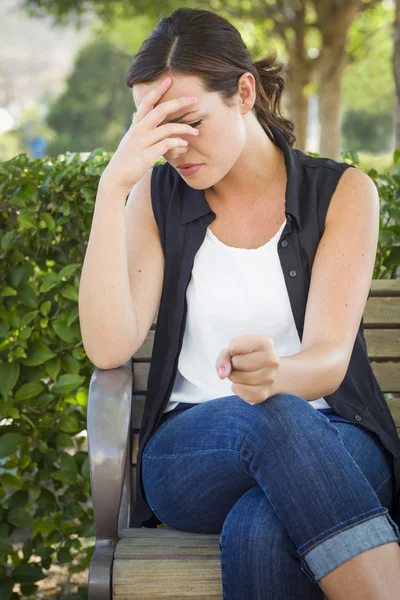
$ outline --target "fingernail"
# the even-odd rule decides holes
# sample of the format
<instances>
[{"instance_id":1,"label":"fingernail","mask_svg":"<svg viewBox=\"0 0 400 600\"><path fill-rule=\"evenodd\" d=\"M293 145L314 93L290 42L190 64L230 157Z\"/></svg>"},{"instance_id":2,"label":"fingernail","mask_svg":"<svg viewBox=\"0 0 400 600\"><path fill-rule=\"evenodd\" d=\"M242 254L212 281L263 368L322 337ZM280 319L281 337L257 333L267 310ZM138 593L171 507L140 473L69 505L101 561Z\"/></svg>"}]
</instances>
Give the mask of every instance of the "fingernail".
<instances>
[{"instance_id":1,"label":"fingernail","mask_svg":"<svg viewBox=\"0 0 400 600\"><path fill-rule=\"evenodd\" d=\"M221 366L218 371L219 376L222 377L225 373L226 369L225 366Z\"/></svg>"},{"instance_id":2,"label":"fingernail","mask_svg":"<svg viewBox=\"0 0 400 600\"><path fill-rule=\"evenodd\" d=\"M169 83L170 79L168 76L167 78L165 78L162 82L162 84L166 84Z\"/></svg>"}]
</instances>

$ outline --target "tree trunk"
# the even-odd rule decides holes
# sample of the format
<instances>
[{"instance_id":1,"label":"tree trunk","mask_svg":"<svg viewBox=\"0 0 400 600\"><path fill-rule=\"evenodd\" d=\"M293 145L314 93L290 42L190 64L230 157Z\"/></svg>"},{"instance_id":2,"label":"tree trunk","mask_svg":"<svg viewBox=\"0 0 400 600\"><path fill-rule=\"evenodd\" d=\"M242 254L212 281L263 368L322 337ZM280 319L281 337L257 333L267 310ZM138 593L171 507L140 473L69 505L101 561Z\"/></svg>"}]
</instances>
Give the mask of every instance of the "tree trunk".
<instances>
[{"instance_id":1,"label":"tree trunk","mask_svg":"<svg viewBox=\"0 0 400 600\"><path fill-rule=\"evenodd\" d=\"M296 67L291 68L292 60L289 64L288 73L287 91L289 104L289 110L290 118L294 124L294 132L296 136L296 143L292 146L305 151L307 139L308 105L308 98L304 92L304 87L311 80L312 74L312 68L308 73L304 70L301 75Z\"/></svg>"},{"instance_id":2,"label":"tree trunk","mask_svg":"<svg viewBox=\"0 0 400 600\"><path fill-rule=\"evenodd\" d=\"M348 29L360 10L362 4L361 0L346 0L346 2L336 2L332 0L314 0L315 7L318 17L322 39L321 53L316 60L315 76L319 86L320 155L336 159L340 157L341 96L343 72L348 59L346 52L346 40Z\"/></svg>"},{"instance_id":3,"label":"tree trunk","mask_svg":"<svg viewBox=\"0 0 400 600\"><path fill-rule=\"evenodd\" d=\"M319 154L324 157L328 157L336 160L340 159L341 121L342 87L343 75L347 61L345 53L333 51L331 57L327 56L325 60L331 66L325 72L320 83L319 96L320 147Z\"/></svg>"}]
</instances>

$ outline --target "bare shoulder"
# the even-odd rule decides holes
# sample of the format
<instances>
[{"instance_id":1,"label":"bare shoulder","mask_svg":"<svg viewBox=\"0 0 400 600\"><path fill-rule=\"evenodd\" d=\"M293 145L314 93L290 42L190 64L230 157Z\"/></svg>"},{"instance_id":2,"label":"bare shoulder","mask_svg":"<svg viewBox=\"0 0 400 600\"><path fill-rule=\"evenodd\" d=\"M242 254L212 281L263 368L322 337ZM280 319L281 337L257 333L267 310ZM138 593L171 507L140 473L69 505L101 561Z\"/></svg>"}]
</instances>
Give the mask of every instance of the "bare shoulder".
<instances>
[{"instance_id":1,"label":"bare shoulder","mask_svg":"<svg viewBox=\"0 0 400 600\"><path fill-rule=\"evenodd\" d=\"M375 183L365 172L358 168L348 168L342 174L331 200L326 217L326 225L338 220L360 217L360 210L367 217L379 210L379 195Z\"/></svg>"}]
</instances>

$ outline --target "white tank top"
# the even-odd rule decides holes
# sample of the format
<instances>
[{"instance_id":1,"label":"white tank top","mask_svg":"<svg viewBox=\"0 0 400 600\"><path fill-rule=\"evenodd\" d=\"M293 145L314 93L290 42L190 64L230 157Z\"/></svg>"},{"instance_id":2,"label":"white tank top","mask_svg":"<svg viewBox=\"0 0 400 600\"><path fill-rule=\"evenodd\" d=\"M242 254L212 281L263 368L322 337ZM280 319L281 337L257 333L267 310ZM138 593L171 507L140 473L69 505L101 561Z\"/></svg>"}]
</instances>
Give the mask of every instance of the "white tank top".
<instances>
[{"instance_id":1,"label":"white tank top","mask_svg":"<svg viewBox=\"0 0 400 600\"><path fill-rule=\"evenodd\" d=\"M187 315L182 347L179 357L177 372L171 396L164 412L172 410L180 403L198 403L235 394L231 389L232 383L228 378L220 380L215 365L219 352L228 346L232 338L244 334L254 333L271 337L278 356L289 356L300 352L301 347L279 258L277 246L286 223L286 219L275 235L264 245L256 249L235 248L225 245L207 228L206 236L195 257L190 280L186 293L187 305ZM309 402L316 409L331 408L323 397Z\"/></svg>"}]
</instances>

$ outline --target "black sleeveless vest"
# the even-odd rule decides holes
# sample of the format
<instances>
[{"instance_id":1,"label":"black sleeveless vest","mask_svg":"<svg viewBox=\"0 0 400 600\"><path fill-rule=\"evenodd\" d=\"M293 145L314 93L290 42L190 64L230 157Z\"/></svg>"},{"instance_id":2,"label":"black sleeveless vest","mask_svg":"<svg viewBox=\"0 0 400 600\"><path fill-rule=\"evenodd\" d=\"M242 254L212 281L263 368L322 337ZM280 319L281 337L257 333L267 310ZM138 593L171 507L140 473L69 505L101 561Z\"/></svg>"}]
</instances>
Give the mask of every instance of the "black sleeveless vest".
<instances>
[{"instance_id":1,"label":"black sleeveless vest","mask_svg":"<svg viewBox=\"0 0 400 600\"><path fill-rule=\"evenodd\" d=\"M158 425L171 394L176 374L185 327L187 309L186 294L196 253L202 244L208 227L216 217L206 200L204 190L192 189L169 163L154 166L151 179L151 192L153 211L158 226L165 259L164 281L158 314L144 410L139 436L136 477L136 499L130 527L154 527L160 522L147 503L141 481L141 461L143 449ZM283 150L287 172L286 209L287 221L278 243L278 253L298 334L301 341L313 261L324 227L325 219L331 198L342 174L350 165L327 158L313 157L289 146L282 133L275 126L270 128L275 139L270 139ZM323 396L335 412L377 434L384 447L392 454L395 479L395 500L391 515L396 524L400 527L400 441L392 415L369 362L361 319L347 373L340 387L331 395Z\"/></svg>"}]
</instances>

